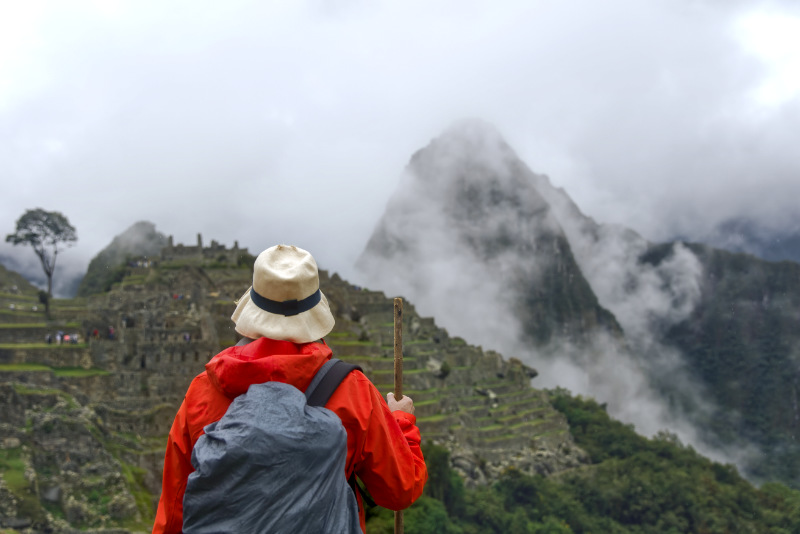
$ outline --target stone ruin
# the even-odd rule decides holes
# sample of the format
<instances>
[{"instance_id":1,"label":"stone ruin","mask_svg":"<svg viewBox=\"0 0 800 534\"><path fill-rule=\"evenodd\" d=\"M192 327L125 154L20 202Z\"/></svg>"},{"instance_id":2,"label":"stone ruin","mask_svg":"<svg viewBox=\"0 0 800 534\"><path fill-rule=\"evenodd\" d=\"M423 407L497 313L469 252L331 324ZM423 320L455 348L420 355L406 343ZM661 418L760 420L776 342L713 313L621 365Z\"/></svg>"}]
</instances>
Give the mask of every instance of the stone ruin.
<instances>
[{"instance_id":1,"label":"stone ruin","mask_svg":"<svg viewBox=\"0 0 800 534\"><path fill-rule=\"evenodd\" d=\"M168 236L168 245L162 248L160 256L160 260L166 262L179 260L192 261L199 263L209 262L226 263L236 265L240 258L249 255L247 249L239 249L238 241L234 241L234 245L230 249L214 240L211 241L210 246L204 248L203 243L202 235L198 232L196 245L192 246L186 246L182 244L174 245L173 235Z\"/></svg>"},{"instance_id":2,"label":"stone ruin","mask_svg":"<svg viewBox=\"0 0 800 534\"><path fill-rule=\"evenodd\" d=\"M0 444L22 456L33 484L25 491L43 503L51 496L62 511L69 509L70 524L105 525L121 519L150 522L158 499L165 438L188 384L217 352L239 340L229 319L237 300L251 284L250 266L239 266L239 259L248 253L236 244L230 250L214 242L203 248L200 234L196 247L174 246L171 237L157 264L135 268L112 290L71 307L56 305L51 323L20 323L19 328L0 329L0 395L7 401L5 415L0 415L0 434L14 439ZM509 467L546 475L582 464L587 458L574 444L564 417L550 406L546 393L529 387L535 372L517 360L467 344L463 339L451 337L430 318L420 317L408 302L404 314L404 391L414 398L422 438L449 448L453 467L464 476L468 485L488 483ZM393 390L393 345L392 300L380 292L353 286L336 275L320 272L321 284L336 318L336 327L326 340L339 358L358 364L383 393ZM127 473L136 473L110 514L107 502L101 506L92 501L93 490L80 482L88 477L115 484ZM85 335L84 343L73 345L42 345L45 334L68 323ZM70 460L73 444L82 443L80 457L98 460L82 466Z\"/></svg>"}]
</instances>

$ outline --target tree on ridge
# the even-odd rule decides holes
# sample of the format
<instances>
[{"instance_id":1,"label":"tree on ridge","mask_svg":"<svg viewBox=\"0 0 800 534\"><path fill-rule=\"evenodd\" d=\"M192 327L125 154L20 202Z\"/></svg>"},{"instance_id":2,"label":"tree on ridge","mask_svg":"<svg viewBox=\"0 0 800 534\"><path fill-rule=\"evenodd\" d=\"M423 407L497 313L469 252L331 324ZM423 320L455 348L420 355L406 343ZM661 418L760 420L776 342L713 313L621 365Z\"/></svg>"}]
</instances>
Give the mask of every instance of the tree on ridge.
<instances>
[{"instance_id":1,"label":"tree on ridge","mask_svg":"<svg viewBox=\"0 0 800 534\"><path fill-rule=\"evenodd\" d=\"M47 293L48 299L47 307L49 312L49 300L52 296L52 277L55 269L57 256L59 251L74 244L77 240L76 230L64 215L56 211L48 211L38 208L32 210L28 210L16 221L16 232L6 235L6 241L16 245L22 244L32 246L40 261L48 281ZM65 247L60 247L63 243Z\"/></svg>"}]
</instances>

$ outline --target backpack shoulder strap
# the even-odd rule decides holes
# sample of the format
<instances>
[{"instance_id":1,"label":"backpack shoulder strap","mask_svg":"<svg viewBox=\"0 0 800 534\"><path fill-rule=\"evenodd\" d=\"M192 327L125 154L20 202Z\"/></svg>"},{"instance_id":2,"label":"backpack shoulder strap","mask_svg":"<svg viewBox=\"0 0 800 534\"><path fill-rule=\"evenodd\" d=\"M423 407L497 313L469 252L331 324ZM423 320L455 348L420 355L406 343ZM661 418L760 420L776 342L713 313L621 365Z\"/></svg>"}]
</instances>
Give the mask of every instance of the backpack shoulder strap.
<instances>
[{"instance_id":1,"label":"backpack shoulder strap","mask_svg":"<svg viewBox=\"0 0 800 534\"><path fill-rule=\"evenodd\" d=\"M344 362L336 358L332 358L325 363L315 375L306 391L307 404L310 406L324 406L330 397L345 377L354 370L362 371L361 367L357 365ZM376 506L375 502L367 492L358 484L355 471L347 481L355 495L361 494L362 502L366 507L371 508Z\"/></svg>"},{"instance_id":2,"label":"backpack shoulder strap","mask_svg":"<svg viewBox=\"0 0 800 534\"><path fill-rule=\"evenodd\" d=\"M321 367L312 380L305 393L308 406L324 406L330 397L345 377L354 370L361 370L360 366L344 362L336 358L332 358Z\"/></svg>"}]
</instances>

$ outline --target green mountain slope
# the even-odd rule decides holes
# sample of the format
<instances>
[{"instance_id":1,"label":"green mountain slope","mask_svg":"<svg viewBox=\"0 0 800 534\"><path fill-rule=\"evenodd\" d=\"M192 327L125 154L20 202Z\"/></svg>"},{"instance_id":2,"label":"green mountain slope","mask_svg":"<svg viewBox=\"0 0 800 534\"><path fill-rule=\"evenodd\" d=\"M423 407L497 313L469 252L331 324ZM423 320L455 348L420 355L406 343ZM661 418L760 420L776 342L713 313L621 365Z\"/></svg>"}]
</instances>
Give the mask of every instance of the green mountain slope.
<instances>
[{"instance_id":1,"label":"green mountain slope","mask_svg":"<svg viewBox=\"0 0 800 534\"><path fill-rule=\"evenodd\" d=\"M12 295L26 295L31 296L38 295L39 289L34 286L25 278L20 274L14 271L10 271L0 263L0 293L4 293Z\"/></svg>"},{"instance_id":2,"label":"green mountain slope","mask_svg":"<svg viewBox=\"0 0 800 534\"><path fill-rule=\"evenodd\" d=\"M128 258L151 257L159 256L162 248L167 245L167 237L156 230L154 224L146 221L141 221L134 224L124 232L113 239L111 243L93 258L89 264L86 274L78 287L77 296L83 297L107 291L113 283L119 282L124 274Z\"/></svg>"},{"instance_id":3,"label":"green mountain slope","mask_svg":"<svg viewBox=\"0 0 800 534\"><path fill-rule=\"evenodd\" d=\"M666 339L684 353L691 372L700 378L720 408L709 423L723 442L750 441L759 445L763 451L753 459L751 475L759 479L780 480L800 488L800 407L797 402L800 378L800 264L788 261L768 262L746 254L733 253L691 243L690 248L703 265L705 275L701 288L701 298L690 317L666 331ZM642 261L657 264L670 256L665 245L652 248Z\"/></svg>"},{"instance_id":4,"label":"green mountain slope","mask_svg":"<svg viewBox=\"0 0 800 534\"><path fill-rule=\"evenodd\" d=\"M564 390L549 391L551 403L567 417L577 444L590 454L591 464L550 477L530 476L510 468L492 485L467 489L449 467L447 450L428 445L425 452L431 476L423 500L405 512L406 532L466 534L535 533L548 534L591 533L641 534L648 533L792 533L800 531L800 492L773 482L757 488L739 475L733 466L712 462L679 442L674 435L663 433L651 439L638 435L630 427L610 418L603 406L590 399L572 396ZM378 509L372 513L367 525L370 533L393 533L390 515Z\"/></svg>"}]
</instances>

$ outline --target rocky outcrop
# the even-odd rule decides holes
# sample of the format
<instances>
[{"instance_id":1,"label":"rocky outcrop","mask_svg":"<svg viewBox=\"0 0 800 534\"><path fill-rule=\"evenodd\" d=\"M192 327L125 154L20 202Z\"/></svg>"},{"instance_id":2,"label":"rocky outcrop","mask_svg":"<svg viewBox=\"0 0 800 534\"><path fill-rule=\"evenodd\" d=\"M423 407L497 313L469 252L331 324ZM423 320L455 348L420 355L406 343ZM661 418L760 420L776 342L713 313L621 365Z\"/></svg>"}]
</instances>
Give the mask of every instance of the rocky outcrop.
<instances>
[{"instance_id":1,"label":"rocky outcrop","mask_svg":"<svg viewBox=\"0 0 800 534\"><path fill-rule=\"evenodd\" d=\"M0 429L4 437L0 443L0 455L2 459L4 486L0 486L0 525L10 528L31 528L38 532L68 532L74 527L89 527L100 528L124 522L136 522L142 519L125 472L128 467L112 454L113 446L112 439L102 421L91 408L79 404L63 391L32 388L18 384L4 383L0 385L0 395L4 408L0 416Z\"/></svg>"}]
</instances>

